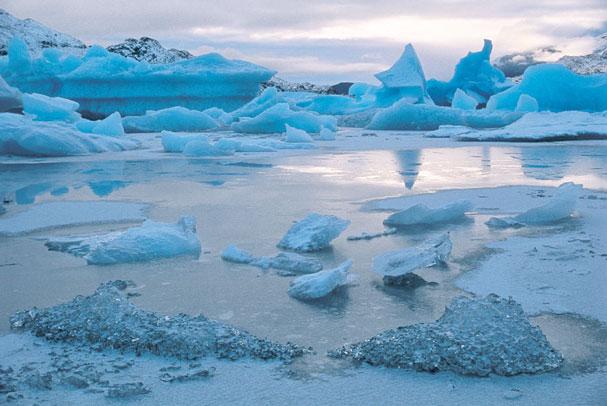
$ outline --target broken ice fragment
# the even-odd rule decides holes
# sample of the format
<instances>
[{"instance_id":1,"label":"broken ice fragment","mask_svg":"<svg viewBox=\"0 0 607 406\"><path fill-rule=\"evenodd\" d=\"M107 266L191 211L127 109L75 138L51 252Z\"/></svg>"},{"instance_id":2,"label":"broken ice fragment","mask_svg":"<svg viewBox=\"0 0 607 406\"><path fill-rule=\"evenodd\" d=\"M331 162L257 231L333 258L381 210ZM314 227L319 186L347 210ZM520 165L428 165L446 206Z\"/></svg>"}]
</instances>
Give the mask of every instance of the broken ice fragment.
<instances>
[{"instance_id":1,"label":"broken ice fragment","mask_svg":"<svg viewBox=\"0 0 607 406\"><path fill-rule=\"evenodd\" d=\"M348 260L335 269L317 272L312 274L300 276L291 282L288 292L289 296L302 300L309 300L318 299L328 295L339 287L348 283L348 272L352 265L352 261Z\"/></svg>"},{"instance_id":2,"label":"broken ice fragment","mask_svg":"<svg viewBox=\"0 0 607 406\"><path fill-rule=\"evenodd\" d=\"M309 215L292 226L278 244L278 248L304 252L310 252L319 251L329 247L332 240L338 237L350 224L350 220L344 220L332 215L321 215L317 213L310 213Z\"/></svg>"},{"instance_id":3,"label":"broken ice fragment","mask_svg":"<svg viewBox=\"0 0 607 406\"><path fill-rule=\"evenodd\" d=\"M425 225L449 223L461 220L465 217L465 213L472 210L473 206L471 202L466 200L460 200L435 209L430 208L422 204L418 204L393 214L384 220L384 224L390 226L400 226Z\"/></svg>"}]
</instances>

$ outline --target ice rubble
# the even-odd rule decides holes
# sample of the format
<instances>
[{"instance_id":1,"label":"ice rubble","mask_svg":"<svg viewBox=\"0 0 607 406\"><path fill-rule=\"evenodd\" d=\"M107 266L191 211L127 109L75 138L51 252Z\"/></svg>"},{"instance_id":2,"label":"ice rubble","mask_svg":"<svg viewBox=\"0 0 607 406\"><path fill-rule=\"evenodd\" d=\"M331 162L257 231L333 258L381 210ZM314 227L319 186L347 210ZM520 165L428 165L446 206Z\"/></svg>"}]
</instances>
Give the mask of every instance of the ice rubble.
<instances>
[{"instance_id":1,"label":"ice rubble","mask_svg":"<svg viewBox=\"0 0 607 406\"><path fill-rule=\"evenodd\" d=\"M0 62L0 73L8 83L24 92L37 93L70 99L79 103L81 112L97 117L104 117L118 110L123 116L144 114L147 110L160 110L175 106L198 110L216 107L229 111L236 109L255 97L261 84L272 77L274 72L254 64L243 61L225 59L220 54L209 54L169 64L150 64L112 53L98 46L90 47L82 58L71 55L45 53L32 60L24 43L14 40L10 47L8 61Z\"/></svg>"},{"instance_id":2,"label":"ice rubble","mask_svg":"<svg viewBox=\"0 0 607 406\"><path fill-rule=\"evenodd\" d=\"M332 240L338 237L350 224L350 220L344 220L332 215L323 215L316 213L310 213L303 219L293 225L288 231L278 244L278 248L304 252L312 252L322 250L329 247Z\"/></svg>"},{"instance_id":3,"label":"ice rubble","mask_svg":"<svg viewBox=\"0 0 607 406\"><path fill-rule=\"evenodd\" d=\"M590 113L579 111L566 111L557 113L547 112L533 112L525 114L521 119L502 128L477 130L466 127L457 127L441 128L427 135L434 137L451 137L460 141L509 141L513 142L538 141L550 141L584 139L598 139L607 138L607 112Z\"/></svg>"},{"instance_id":4,"label":"ice rubble","mask_svg":"<svg viewBox=\"0 0 607 406\"><path fill-rule=\"evenodd\" d=\"M20 92L16 89L8 85L4 79L0 75L0 112L19 112L22 108L22 96Z\"/></svg>"},{"instance_id":5,"label":"ice rubble","mask_svg":"<svg viewBox=\"0 0 607 406\"><path fill-rule=\"evenodd\" d=\"M287 124L286 127L285 138L285 142L294 143L313 143L313 138L305 131L292 127Z\"/></svg>"},{"instance_id":6,"label":"ice rubble","mask_svg":"<svg viewBox=\"0 0 607 406\"><path fill-rule=\"evenodd\" d=\"M510 299L504 299L494 294L481 298L458 297L452 301L441 318L435 322L426 324L417 324L386 331L363 342L344 346L340 349L330 352L331 357L347 358L377 366L381 365L392 368L402 368L428 372L451 371L466 375L486 376L492 373L499 375L535 374L547 372L558 368L562 362L562 357L551 345L538 327L531 325L519 304Z\"/></svg>"},{"instance_id":7,"label":"ice rubble","mask_svg":"<svg viewBox=\"0 0 607 406\"><path fill-rule=\"evenodd\" d=\"M217 128L219 125L217 121L206 113L202 111L191 110L182 106L177 106L155 111L146 111L144 115L138 116L127 116L122 119L124 127L127 132L159 132L163 131L188 132L202 131Z\"/></svg>"},{"instance_id":8,"label":"ice rubble","mask_svg":"<svg viewBox=\"0 0 607 406\"><path fill-rule=\"evenodd\" d=\"M289 359L303 355L303 350L291 344L277 344L267 340L258 338L246 332L216 321L210 320L202 315L192 316L181 314L173 316L165 316L140 309L128 301L124 292L130 284L124 281L114 281L101 284L94 293L88 296L78 296L69 302L45 309L34 308L17 313L10 318L11 329L31 331L35 335L51 341L74 342L89 345L99 349L111 348L141 353L148 352L156 355L190 359L212 356L234 360L247 357L261 359Z\"/></svg>"},{"instance_id":9,"label":"ice rubble","mask_svg":"<svg viewBox=\"0 0 607 406\"><path fill-rule=\"evenodd\" d=\"M444 234L428 240L419 246L411 247L400 250L390 251L373 258L373 271L383 277L384 283L391 285L411 285L411 282L418 278L411 274L419 269L434 266L445 262L450 254L452 249L452 243L448 234Z\"/></svg>"},{"instance_id":10,"label":"ice rubble","mask_svg":"<svg viewBox=\"0 0 607 406\"><path fill-rule=\"evenodd\" d=\"M478 100L473 97L467 95L466 92L458 88L455 92L452 101L452 107L463 110L475 110L478 104Z\"/></svg>"},{"instance_id":11,"label":"ice rubble","mask_svg":"<svg viewBox=\"0 0 607 406\"><path fill-rule=\"evenodd\" d=\"M13 235L22 234L49 228L90 224L95 224L143 221L145 219L144 210L146 206L142 204L107 201L59 201L37 204L25 210L10 216L3 216L0 220L0 235Z\"/></svg>"},{"instance_id":12,"label":"ice rubble","mask_svg":"<svg viewBox=\"0 0 607 406\"><path fill-rule=\"evenodd\" d=\"M473 206L471 202L466 200L459 200L437 208L430 208L422 204L417 204L406 209L393 214L383 221L385 225L398 227L418 225L424 225L441 224L453 222L461 220L465 218L465 213L472 210Z\"/></svg>"},{"instance_id":13,"label":"ice rubble","mask_svg":"<svg viewBox=\"0 0 607 406\"><path fill-rule=\"evenodd\" d=\"M590 112L599 112L607 110L607 74L585 75L579 75L571 71L561 64L542 64L529 67L525 72L520 83L505 91L491 97L487 104L487 109L498 110L515 110L520 97L525 94L537 100L539 110L557 112L575 110Z\"/></svg>"},{"instance_id":14,"label":"ice rubble","mask_svg":"<svg viewBox=\"0 0 607 406\"><path fill-rule=\"evenodd\" d=\"M234 245L230 245L221 253L221 258L226 261L241 264L245 264L258 267L264 269L272 268L278 270L278 274L282 276L291 276L297 274L305 274L314 273L322 270L323 266L321 262L313 258L308 258L295 253L280 253L274 256L266 256L256 257L246 251L241 249Z\"/></svg>"},{"instance_id":15,"label":"ice rubble","mask_svg":"<svg viewBox=\"0 0 607 406\"><path fill-rule=\"evenodd\" d=\"M325 127L334 130L336 129L336 118L329 116L323 116L316 113L305 111L296 111L291 109L288 103L278 103L260 113L256 117L248 118L244 117L231 125L232 130L243 133L284 133L287 125L303 130L310 133L319 133L322 127Z\"/></svg>"},{"instance_id":16,"label":"ice rubble","mask_svg":"<svg viewBox=\"0 0 607 406\"><path fill-rule=\"evenodd\" d=\"M302 300L312 300L321 298L328 295L338 288L348 283L348 272L352 265L352 261L348 260L340 265L335 269L322 271L298 277L291 282L288 291L289 296Z\"/></svg>"},{"instance_id":17,"label":"ice rubble","mask_svg":"<svg viewBox=\"0 0 607 406\"><path fill-rule=\"evenodd\" d=\"M135 141L130 139L104 136L96 134L89 134L79 131L72 123L35 121L31 117L10 113L0 113L0 155L39 156L43 157L81 155L112 151L121 151L135 149L139 144Z\"/></svg>"},{"instance_id":18,"label":"ice rubble","mask_svg":"<svg viewBox=\"0 0 607 406\"><path fill-rule=\"evenodd\" d=\"M49 238L45 244L49 250L65 252L85 259L88 264L101 265L136 262L144 262L162 258L167 258L181 256L191 256L198 259L201 249L200 242L196 234L196 220L190 216L182 216L176 224L161 223L147 220L140 226L130 228L124 231L114 232L108 234L85 237L63 237Z\"/></svg>"},{"instance_id":19,"label":"ice rubble","mask_svg":"<svg viewBox=\"0 0 607 406\"><path fill-rule=\"evenodd\" d=\"M490 57L492 50L492 42L489 40L484 40L484 45L482 50L478 52L470 52L456 64L454 75L451 80L447 82L443 82L433 79L428 81L427 86L428 92L436 104L445 106L451 105L454 94L458 88L464 91L469 95L473 97L480 103L486 103L489 97L506 89L512 85L505 77L502 71L492 66L490 62Z\"/></svg>"},{"instance_id":20,"label":"ice rubble","mask_svg":"<svg viewBox=\"0 0 607 406\"><path fill-rule=\"evenodd\" d=\"M490 227L497 228L520 227L526 225L541 225L553 223L570 218L574 211L582 190L582 185L567 182L559 186L551 200L547 203L541 206L533 208L515 216L502 218L492 217L486 224Z\"/></svg>"}]
</instances>

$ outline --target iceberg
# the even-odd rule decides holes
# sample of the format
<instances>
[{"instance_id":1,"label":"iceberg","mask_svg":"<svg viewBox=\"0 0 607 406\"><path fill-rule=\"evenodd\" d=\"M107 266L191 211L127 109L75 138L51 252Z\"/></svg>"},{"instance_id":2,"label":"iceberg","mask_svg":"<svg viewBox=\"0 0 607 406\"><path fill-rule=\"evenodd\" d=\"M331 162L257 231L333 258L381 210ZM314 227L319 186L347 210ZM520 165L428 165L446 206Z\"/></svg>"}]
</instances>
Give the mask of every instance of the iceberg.
<instances>
[{"instance_id":1,"label":"iceberg","mask_svg":"<svg viewBox=\"0 0 607 406\"><path fill-rule=\"evenodd\" d=\"M559 367L563 361L563 357L550 344L540 329L529 322L520 304L511 299L506 299L493 294L480 298L457 297L449 304L441 318L432 323L415 324L385 331L363 342L347 345L328 354L336 358L349 358L359 362L365 362L371 365L431 372L450 371L464 375L487 376L491 374L510 376L521 374L536 374L551 371Z\"/></svg>"},{"instance_id":2,"label":"iceberg","mask_svg":"<svg viewBox=\"0 0 607 406\"><path fill-rule=\"evenodd\" d=\"M122 124L122 120L120 113L116 112L101 120L93 121L82 119L74 123L80 131L95 134L113 136L121 136L126 135Z\"/></svg>"},{"instance_id":3,"label":"iceberg","mask_svg":"<svg viewBox=\"0 0 607 406\"><path fill-rule=\"evenodd\" d=\"M0 155L11 155L24 156L47 157L82 155L93 153L130 150L135 149L140 145L131 139L84 133L71 124L58 121L54 122L34 121L31 117L10 113L0 113Z\"/></svg>"},{"instance_id":4,"label":"iceberg","mask_svg":"<svg viewBox=\"0 0 607 406\"><path fill-rule=\"evenodd\" d=\"M319 133L323 126L332 129L336 130L336 118L329 116L323 116L307 111L296 111L292 110L287 103L278 103L252 118L245 118L233 123L231 127L233 131L244 133L284 133L287 125L297 128L310 133Z\"/></svg>"},{"instance_id":5,"label":"iceberg","mask_svg":"<svg viewBox=\"0 0 607 406\"><path fill-rule=\"evenodd\" d=\"M529 67L525 72L520 83L501 93L492 96L487 105L487 109L498 110L515 110L521 96L526 95L534 98L537 102L539 111L559 112L576 110L590 112L601 112L607 110L607 74L579 75L571 71L565 66L558 64L542 64Z\"/></svg>"},{"instance_id":6,"label":"iceberg","mask_svg":"<svg viewBox=\"0 0 607 406\"><path fill-rule=\"evenodd\" d=\"M236 151L234 145L221 139L212 144L207 140L200 138L189 142L185 145L182 152L188 156L202 157L205 156L226 156L233 155Z\"/></svg>"},{"instance_id":7,"label":"iceberg","mask_svg":"<svg viewBox=\"0 0 607 406\"><path fill-rule=\"evenodd\" d=\"M310 252L319 251L329 247L332 240L338 237L350 224L350 220L344 220L332 215L323 215L316 213L310 213L309 215L292 226L278 244L278 248L302 252Z\"/></svg>"},{"instance_id":8,"label":"iceberg","mask_svg":"<svg viewBox=\"0 0 607 406\"><path fill-rule=\"evenodd\" d=\"M526 94L521 94L516 104L515 111L520 112L526 113L533 112L537 112L539 109L539 105L536 99Z\"/></svg>"},{"instance_id":9,"label":"iceberg","mask_svg":"<svg viewBox=\"0 0 607 406\"><path fill-rule=\"evenodd\" d=\"M475 110L479 102L474 98L468 95L462 90L458 88L455 92L453 98L452 103L452 107L463 110Z\"/></svg>"},{"instance_id":10,"label":"iceberg","mask_svg":"<svg viewBox=\"0 0 607 406\"><path fill-rule=\"evenodd\" d=\"M321 262L315 259L305 257L295 253L280 253L274 256L266 256L256 257L246 251L239 248L234 245L230 245L222 252L221 257L224 261L241 264L245 264L265 269L273 268L279 271L278 274L282 276L291 276L297 274L305 274L314 273L322 270L323 266Z\"/></svg>"},{"instance_id":11,"label":"iceberg","mask_svg":"<svg viewBox=\"0 0 607 406\"><path fill-rule=\"evenodd\" d=\"M444 125L453 125L466 126L474 128L480 128L503 127L519 119L524 113L480 110L463 110L454 108L424 104L412 104L405 99L395 103L390 107L378 110L372 118L366 128L376 130L435 130Z\"/></svg>"},{"instance_id":12,"label":"iceberg","mask_svg":"<svg viewBox=\"0 0 607 406\"><path fill-rule=\"evenodd\" d=\"M530 209L513 217L499 218L494 217L488 220L487 225L492 228L497 228L520 227L524 225L541 225L550 224L570 218L575 209L577 201L581 193L582 186L571 182L567 182L559 186L551 200L547 203L541 206Z\"/></svg>"},{"instance_id":13,"label":"iceberg","mask_svg":"<svg viewBox=\"0 0 607 406\"><path fill-rule=\"evenodd\" d=\"M167 64L150 64L109 52L98 45L89 48L84 56L65 55L50 57L46 54L32 59L23 41L12 41L8 51L8 62L0 63L0 73L8 83L24 92L42 94L53 97L61 97L79 102L79 111L88 118L102 118L118 110L122 116L144 115L148 110L160 110L176 106L200 111L213 107L229 111L237 109L255 97L259 91L260 84L270 79L275 72L249 62L227 59L215 53Z\"/></svg>"},{"instance_id":14,"label":"iceberg","mask_svg":"<svg viewBox=\"0 0 607 406\"><path fill-rule=\"evenodd\" d=\"M335 132L325 127L322 127L320 131L319 135L316 139L320 141L333 141L336 139L335 134Z\"/></svg>"},{"instance_id":15,"label":"iceberg","mask_svg":"<svg viewBox=\"0 0 607 406\"><path fill-rule=\"evenodd\" d=\"M472 210L473 206L471 202L467 200L460 200L438 208L430 208L422 204L417 204L404 210L400 211L389 216L383 223L388 226L397 227L420 225L429 225L449 223L459 221L465 218L466 212Z\"/></svg>"},{"instance_id":16,"label":"iceberg","mask_svg":"<svg viewBox=\"0 0 607 406\"><path fill-rule=\"evenodd\" d=\"M147 353L190 360L211 356L232 360L247 358L267 360L272 359L287 360L304 355L304 350L290 343L280 344L259 338L245 331L207 318L202 315L192 316L183 314L167 316L140 309L128 300L127 289L134 284L119 280L107 282L99 286L93 294L86 296L79 296L69 302L44 309L35 308L17 313L10 318L10 325L12 330L29 331L50 341L59 342L76 342L100 349L114 349L138 353Z\"/></svg>"},{"instance_id":17,"label":"iceberg","mask_svg":"<svg viewBox=\"0 0 607 406\"><path fill-rule=\"evenodd\" d=\"M236 263L241 264L249 264L255 260L255 257L247 251L243 250L232 244L231 244L221 253L221 257L224 261Z\"/></svg>"},{"instance_id":18,"label":"iceberg","mask_svg":"<svg viewBox=\"0 0 607 406\"><path fill-rule=\"evenodd\" d=\"M286 126L285 141L289 143L313 143L314 140L312 138L307 132L290 126L287 124Z\"/></svg>"},{"instance_id":19,"label":"iceberg","mask_svg":"<svg viewBox=\"0 0 607 406\"><path fill-rule=\"evenodd\" d=\"M444 82L432 79L427 82L427 88L431 98L436 104L444 106L451 105L455 93L458 88L465 91L468 95L474 97L480 104L485 104L492 95L499 93L513 85L505 76L502 71L494 67L490 62L490 57L493 46L490 40L485 39L482 50L478 52L470 52L456 64L454 75L449 82Z\"/></svg>"},{"instance_id":20,"label":"iceberg","mask_svg":"<svg viewBox=\"0 0 607 406\"><path fill-rule=\"evenodd\" d=\"M325 115L339 115L350 114L362 111L372 106L369 100L363 101L359 101L351 97L340 95L323 95L315 97L311 100L298 103L297 106L307 110L316 112Z\"/></svg>"},{"instance_id":21,"label":"iceberg","mask_svg":"<svg viewBox=\"0 0 607 406\"><path fill-rule=\"evenodd\" d=\"M410 285L411 277L415 278L417 276L411 274L417 270L433 266L443 263L445 263L452 250L452 243L447 233L432 239L430 239L417 247L411 247L400 250L390 251L373 258L373 271L382 276L385 284L390 285Z\"/></svg>"},{"instance_id":22,"label":"iceberg","mask_svg":"<svg viewBox=\"0 0 607 406\"><path fill-rule=\"evenodd\" d=\"M279 103L284 103L285 100L275 87L268 87L258 96L240 108L229 114L235 118L250 117L254 117L262 113L262 112Z\"/></svg>"},{"instance_id":23,"label":"iceberg","mask_svg":"<svg viewBox=\"0 0 607 406\"><path fill-rule=\"evenodd\" d=\"M202 131L217 128L219 125L217 121L205 112L192 110L181 106L178 106L156 111L147 111L145 115L137 116L127 116L122 119L124 127L127 132L159 132L163 131L188 132Z\"/></svg>"},{"instance_id":24,"label":"iceberg","mask_svg":"<svg viewBox=\"0 0 607 406\"><path fill-rule=\"evenodd\" d=\"M143 262L164 258L168 258L180 256L191 256L197 259L201 252L200 242L196 234L196 220L190 216L182 216L176 224L159 223L147 220L141 226L130 228L124 231L88 237L68 237L50 238L45 244L49 250L66 252L78 257L83 257L88 264L99 265L109 265L122 263Z\"/></svg>"},{"instance_id":25,"label":"iceberg","mask_svg":"<svg viewBox=\"0 0 607 406\"><path fill-rule=\"evenodd\" d=\"M22 96L20 92L16 89L8 85L4 79L0 76L0 112L21 112L23 107L22 100Z\"/></svg>"},{"instance_id":26,"label":"iceberg","mask_svg":"<svg viewBox=\"0 0 607 406\"><path fill-rule=\"evenodd\" d=\"M35 93L31 94L26 93L22 95L23 107L23 112L32 116L35 120L44 121L60 121L73 122L80 119L80 115L75 111L79 108L79 104L73 101L59 97L50 97L40 94Z\"/></svg>"},{"instance_id":27,"label":"iceberg","mask_svg":"<svg viewBox=\"0 0 607 406\"><path fill-rule=\"evenodd\" d=\"M293 280L290 284L288 291L289 296L301 300L312 300L319 299L328 295L340 287L348 284L348 272L352 265L352 261L348 260L340 265L335 269L322 271L307 275L301 276Z\"/></svg>"},{"instance_id":28,"label":"iceberg","mask_svg":"<svg viewBox=\"0 0 607 406\"><path fill-rule=\"evenodd\" d=\"M502 128L494 129L475 130L468 128L459 127L459 129L440 129L434 132L432 136L450 136L459 141L498 141L521 142L548 141L595 139L607 139L607 112L590 113L579 111L565 111L556 113L543 111L534 113L527 113L519 120Z\"/></svg>"}]
</instances>

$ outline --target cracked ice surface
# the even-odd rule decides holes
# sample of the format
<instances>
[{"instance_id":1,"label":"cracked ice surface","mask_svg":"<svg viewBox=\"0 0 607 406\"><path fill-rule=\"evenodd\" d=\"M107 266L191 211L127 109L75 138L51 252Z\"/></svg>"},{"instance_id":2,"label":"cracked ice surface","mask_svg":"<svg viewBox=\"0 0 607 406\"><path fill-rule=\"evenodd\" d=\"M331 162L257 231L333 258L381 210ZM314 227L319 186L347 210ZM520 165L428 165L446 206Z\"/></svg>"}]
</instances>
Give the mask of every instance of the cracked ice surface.
<instances>
[{"instance_id":1,"label":"cracked ice surface","mask_svg":"<svg viewBox=\"0 0 607 406\"><path fill-rule=\"evenodd\" d=\"M102 284L91 296L78 296L70 302L45 309L33 308L16 314L10 318L11 328L31 331L34 335L43 337L51 341L58 341L87 343L96 348L110 348L134 351L139 354L145 352L163 356L173 356L178 358L191 359L213 355L219 358L238 359L246 357L261 359L282 359L286 360L303 355L303 350L292 344L279 344L263 339L258 338L246 332L222 323L208 319L202 315L192 316L181 314L174 316L163 316L140 309L127 300L123 292L130 284L124 281L115 281Z\"/></svg>"},{"instance_id":2,"label":"cracked ice surface","mask_svg":"<svg viewBox=\"0 0 607 406\"><path fill-rule=\"evenodd\" d=\"M519 304L514 301L491 294L483 298L473 299L462 297L456 298L446 309L442 317L434 323L412 325L386 331L365 341L351 345L347 345L329 354L338 358L349 358L375 365L432 372L449 370L466 375L486 376L492 373L509 376L525 373L541 373L553 370L559 367L563 358L549 343L539 328L531 325Z\"/></svg>"}]
</instances>

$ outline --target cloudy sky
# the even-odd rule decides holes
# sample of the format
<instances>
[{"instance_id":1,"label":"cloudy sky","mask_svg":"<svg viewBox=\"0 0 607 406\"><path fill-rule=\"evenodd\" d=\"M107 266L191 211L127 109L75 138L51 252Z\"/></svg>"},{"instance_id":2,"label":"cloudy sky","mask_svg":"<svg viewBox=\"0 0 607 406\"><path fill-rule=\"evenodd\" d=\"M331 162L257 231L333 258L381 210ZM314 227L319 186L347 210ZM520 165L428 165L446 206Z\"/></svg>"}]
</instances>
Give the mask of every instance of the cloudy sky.
<instances>
[{"instance_id":1,"label":"cloudy sky","mask_svg":"<svg viewBox=\"0 0 607 406\"><path fill-rule=\"evenodd\" d=\"M388 67L401 53L405 43L412 42L416 48L428 77L448 78L457 60L469 50L481 49L483 37L494 40L494 56L546 46L553 45L569 54L589 53L595 45L593 39L597 34L607 31L607 0L339 0L328 1L314 0L169 0L163 1L141 0L0 0L0 6L20 18L30 17L54 28L77 37L88 43L111 44L129 37L152 36L167 46L183 48L197 54L216 51L228 57L249 60L277 70L284 79L307 80L319 83L334 83L340 81L373 81L372 74Z\"/></svg>"}]
</instances>

